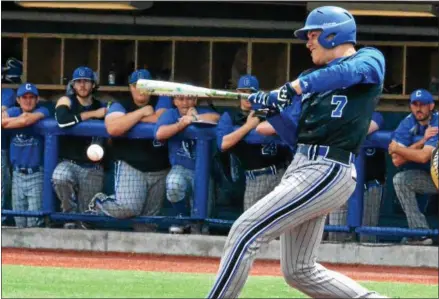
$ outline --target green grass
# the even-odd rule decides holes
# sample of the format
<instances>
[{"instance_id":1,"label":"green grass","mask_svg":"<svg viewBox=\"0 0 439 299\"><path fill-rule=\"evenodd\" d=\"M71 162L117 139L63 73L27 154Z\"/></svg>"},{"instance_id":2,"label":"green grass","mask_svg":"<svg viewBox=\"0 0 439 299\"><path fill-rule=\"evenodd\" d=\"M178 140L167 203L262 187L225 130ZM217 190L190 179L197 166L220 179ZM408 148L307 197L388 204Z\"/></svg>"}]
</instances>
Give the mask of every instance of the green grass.
<instances>
[{"instance_id":1,"label":"green grass","mask_svg":"<svg viewBox=\"0 0 439 299\"><path fill-rule=\"evenodd\" d=\"M60 268L20 266L12 265L4 265L2 269L2 298L115 298L204 298L213 284L214 275L206 274L192 274L134 271ZM307 298L303 294L287 286L281 277L251 276L245 286L240 298ZM390 297L411 298L438 298L438 285L363 282L361 284L370 289L375 290Z\"/></svg>"}]
</instances>

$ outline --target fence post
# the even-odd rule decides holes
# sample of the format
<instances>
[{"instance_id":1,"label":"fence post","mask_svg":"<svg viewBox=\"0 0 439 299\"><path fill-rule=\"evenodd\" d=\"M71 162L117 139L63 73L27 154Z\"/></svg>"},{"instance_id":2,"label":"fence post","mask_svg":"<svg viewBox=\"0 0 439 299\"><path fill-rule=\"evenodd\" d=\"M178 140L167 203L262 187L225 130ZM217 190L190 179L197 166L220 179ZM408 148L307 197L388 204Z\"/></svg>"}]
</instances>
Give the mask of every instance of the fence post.
<instances>
[{"instance_id":1,"label":"fence post","mask_svg":"<svg viewBox=\"0 0 439 299\"><path fill-rule=\"evenodd\" d=\"M357 183L354 192L348 201L348 206L347 225L350 227L360 227L362 224L363 207L364 185L364 163L365 153L364 148L360 148L359 154L357 156L355 160L355 165L357 173Z\"/></svg>"},{"instance_id":2,"label":"fence post","mask_svg":"<svg viewBox=\"0 0 439 299\"><path fill-rule=\"evenodd\" d=\"M194 203L191 215L192 217L205 219L209 215L207 215L209 195L209 191L211 160L211 140L197 139L196 144L196 161L195 166L194 199Z\"/></svg>"},{"instance_id":3,"label":"fence post","mask_svg":"<svg viewBox=\"0 0 439 299\"><path fill-rule=\"evenodd\" d=\"M51 214L55 212L55 196L54 191L52 185L52 175L55 168L57 164L58 158L58 136L51 134L45 134L44 161L44 172L43 195L43 212Z\"/></svg>"}]
</instances>

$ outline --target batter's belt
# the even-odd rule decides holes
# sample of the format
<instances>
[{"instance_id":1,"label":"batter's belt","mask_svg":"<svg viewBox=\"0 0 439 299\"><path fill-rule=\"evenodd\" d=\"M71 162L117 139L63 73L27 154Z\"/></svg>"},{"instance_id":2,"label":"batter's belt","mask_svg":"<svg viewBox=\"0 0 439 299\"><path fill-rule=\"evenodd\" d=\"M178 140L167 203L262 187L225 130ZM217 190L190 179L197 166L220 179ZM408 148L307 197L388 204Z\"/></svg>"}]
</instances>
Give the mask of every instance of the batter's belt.
<instances>
[{"instance_id":1,"label":"batter's belt","mask_svg":"<svg viewBox=\"0 0 439 299\"><path fill-rule=\"evenodd\" d=\"M341 149L329 146L315 145L299 144L298 147L297 152L303 154L307 156L309 160L316 160L318 156L320 156L327 160L347 165L354 162L355 158L354 154L348 151Z\"/></svg>"}]
</instances>

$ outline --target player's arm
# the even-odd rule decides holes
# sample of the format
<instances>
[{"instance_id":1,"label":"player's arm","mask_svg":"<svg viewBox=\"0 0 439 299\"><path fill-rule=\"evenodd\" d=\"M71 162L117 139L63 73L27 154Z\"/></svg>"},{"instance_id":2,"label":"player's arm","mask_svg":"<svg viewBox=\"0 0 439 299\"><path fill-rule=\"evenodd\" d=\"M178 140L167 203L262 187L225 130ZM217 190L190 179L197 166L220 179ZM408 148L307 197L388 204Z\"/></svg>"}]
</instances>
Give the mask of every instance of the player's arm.
<instances>
[{"instance_id":1,"label":"player's arm","mask_svg":"<svg viewBox=\"0 0 439 299\"><path fill-rule=\"evenodd\" d=\"M159 97L158 101L154 109L152 114L147 116L143 117L141 121L147 123L157 123L157 122L160 117L167 109L171 109L172 107L172 101L171 97L166 96L163 96Z\"/></svg>"},{"instance_id":2,"label":"player's arm","mask_svg":"<svg viewBox=\"0 0 439 299\"><path fill-rule=\"evenodd\" d=\"M166 140L174 136L184 130L188 126L192 123L193 118L187 115L182 116L181 118L177 119L173 116L173 110L168 110L160 116L156 124L155 134L155 138L160 141Z\"/></svg>"},{"instance_id":3,"label":"player's arm","mask_svg":"<svg viewBox=\"0 0 439 299\"><path fill-rule=\"evenodd\" d=\"M106 112L106 108L104 107L95 110L78 113L74 113L71 110L71 100L66 96L62 96L57 102L55 109L55 118L57 121L60 128L65 128L73 126L80 122L85 121L89 119L95 118L100 119L104 117Z\"/></svg>"},{"instance_id":4,"label":"player's arm","mask_svg":"<svg viewBox=\"0 0 439 299\"><path fill-rule=\"evenodd\" d=\"M153 111L153 113L151 115L145 116L140 120L141 122L148 123L156 123L161 115L167 110L163 108L156 111Z\"/></svg>"},{"instance_id":5,"label":"player's arm","mask_svg":"<svg viewBox=\"0 0 439 299\"><path fill-rule=\"evenodd\" d=\"M225 151L231 148L237 144L240 141L253 129L260 123L260 121L258 117L254 116L255 111L251 111L247 117L246 123L228 134L224 135L221 139L220 150ZM231 125L231 120L230 123Z\"/></svg>"},{"instance_id":6,"label":"player's arm","mask_svg":"<svg viewBox=\"0 0 439 299\"><path fill-rule=\"evenodd\" d=\"M112 136L122 136L138 123L145 117L150 116L153 112L152 107L148 105L131 112L127 113L125 108L119 103L116 102L111 104L105 117L105 125L108 133Z\"/></svg>"},{"instance_id":7,"label":"player's arm","mask_svg":"<svg viewBox=\"0 0 439 299\"><path fill-rule=\"evenodd\" d=\"M256 132L262 135L266 136L275 135L276 133L276 131L272 125L267 121L262 121L256 128Z\"/></svg>"},{"instance_id":8,"label":"player's arm","mask_svg":"<svg viewBox=\"0 0 439 299\"><path fill-rule=\"evenodd\" d=\"M2 125L4 128L12 129L17 128L22 128L30 126L42 119L49 116L49 113L47 109L43 107L41 107L32 112L24 112L18 116L14 117L10 117L8 118L8 122L3 126L3 122Z\"/></svg>"},{"instance_id":9,"label":"player's arm","mask_svg":"<svg viewBox=\"0 0 439 299\"><path fill-rule=\"evenodd\" d=\"M211 122L215 122L215 123L219 121L220 116L218 113L212 112L208 111L210 112L205 111L195 115L195 118L198 120L208 121Z\"/></svg>"},{"instance_id":10,"label":"player's arm","mask_svg":"<svg viewBox=\"0 0 439 299\"><path fill-rule=\"evenodd\" d=\"M291 86L298 95L311 92L323 92L342 88L346 88L353 85L361 83L366 84L382 84L384 79L385 62L384 57L378 50L370 50L365 52L356 54L356 57L328 67L319 69L303 76L295 80L291 83Z\"/></svg>"},{"instance_id":11,"label":"player's arm","mask_svg":"<svg viewBox=\"0 0 439 299\"><path fill-rule=\"evenodd\" d=\"M432 153L434 149L434 146L426 145L421 149L416 149L402 146L397 143L393 143L395 144L391 144L391 149L392 153L394 153L402 157L404 160L422 164L427 163L431 158Z\"/></svg>"}]
</instances>

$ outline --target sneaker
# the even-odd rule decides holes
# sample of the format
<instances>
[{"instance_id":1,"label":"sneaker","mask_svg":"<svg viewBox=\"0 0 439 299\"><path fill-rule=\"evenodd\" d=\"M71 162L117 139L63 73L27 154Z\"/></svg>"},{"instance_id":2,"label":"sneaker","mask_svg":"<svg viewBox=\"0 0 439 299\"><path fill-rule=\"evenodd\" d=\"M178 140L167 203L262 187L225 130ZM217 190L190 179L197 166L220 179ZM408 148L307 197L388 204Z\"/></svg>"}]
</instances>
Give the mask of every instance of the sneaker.
<instances>
[{"instance_id":1,"label":"sneaker","mask_svg":"<svg viewBox=\"0 0 439 299\"><path fill-rule=\"evenodd\" d=\"M103 193L100 192L100 193L95 194L91 200L88 206L88 210L93 211L94 211L96 206L96 202L97 200L104 201L106 198L107 200L107 195Z\"/></svg>"},{"instance_id":2,"label":"sneaker","mask_svg":"<svg viewBox=\"0 0 439 299\"><path fill-rule=\"evenodd\" d=\"M68 222L64 224L63 227L65 229L76 229L77 227L76 223L74 222Z\"/></svg>"},{"instance_id":3,"label":"sneaker","mask_svg":"<svg viewBox=\"0 0 439 299\"><path fill-rule=\"evenodd\" d=\"M185 228L186 227L182 226L173 225L169 227L169 233L174 234L184 234L185 232Z\"/></svg>"},{"instance_id":4,"label":"sneaker","mask_svg":"<svg viewBox=\"0 0 439 299\"><path fill-rule=\"evenodd\" d=\"M431 245L433 244L433 240L432 239L425 236L423 237L404 238L403 238L401 243L407 245Z\"/></svg>"}]
</instances>

